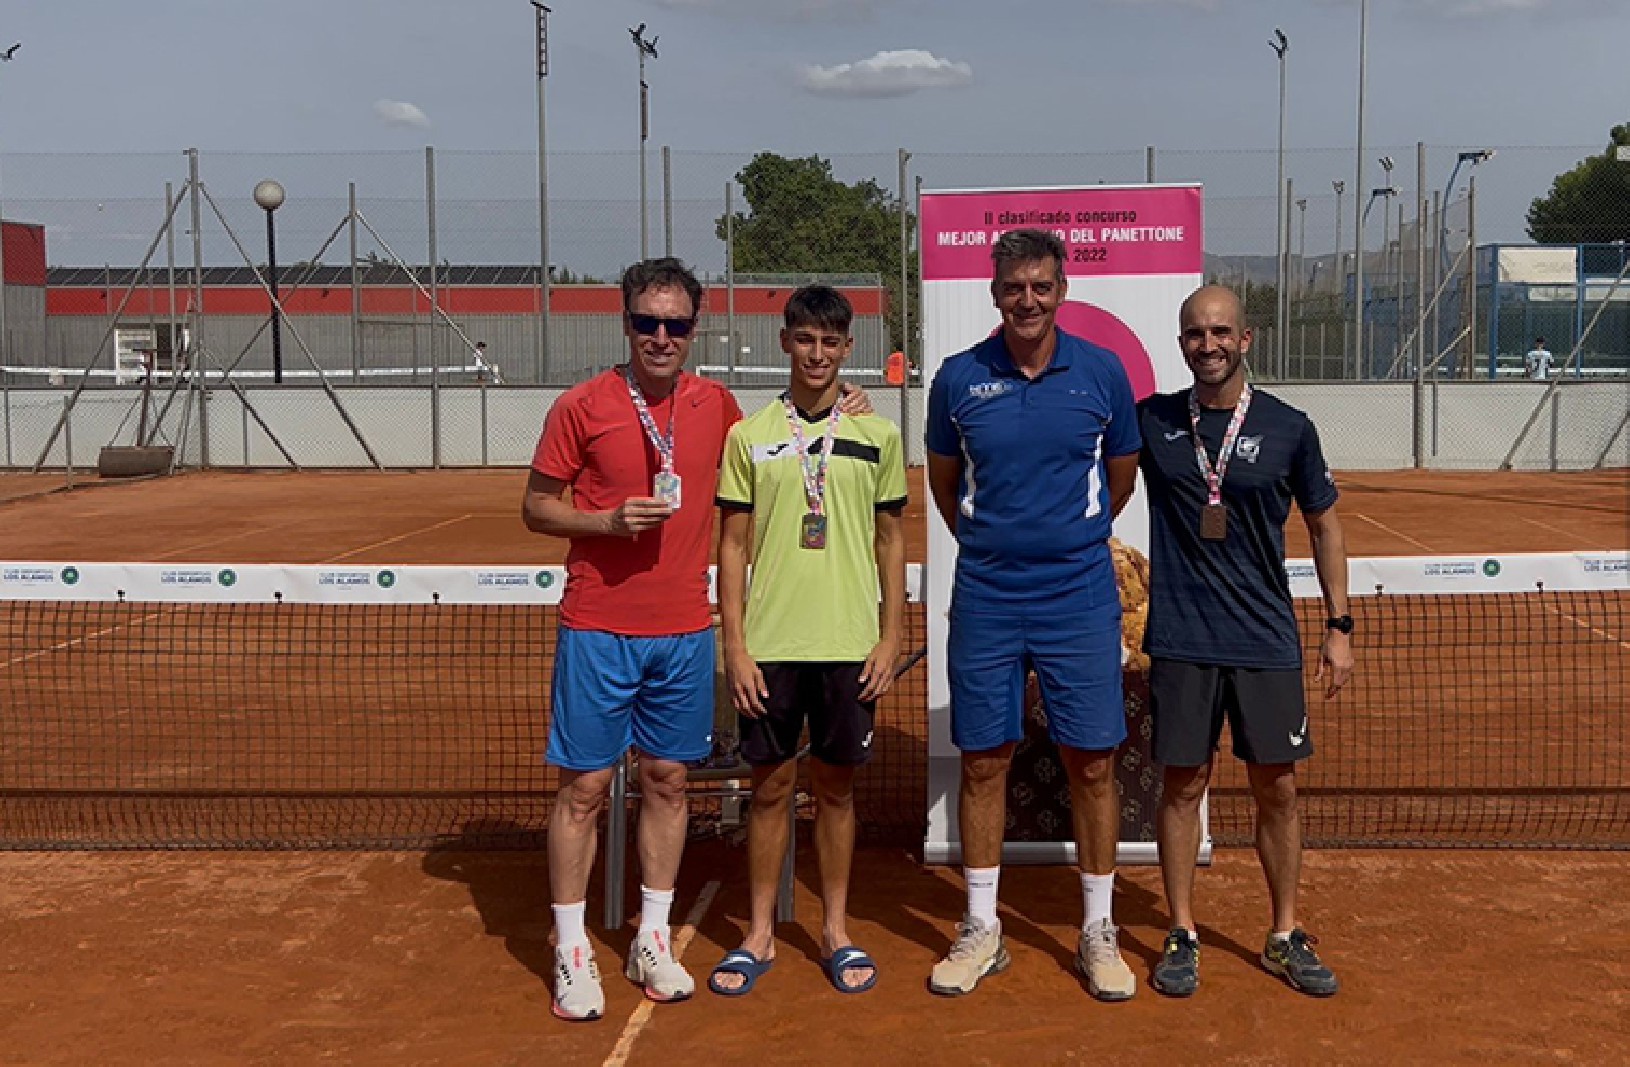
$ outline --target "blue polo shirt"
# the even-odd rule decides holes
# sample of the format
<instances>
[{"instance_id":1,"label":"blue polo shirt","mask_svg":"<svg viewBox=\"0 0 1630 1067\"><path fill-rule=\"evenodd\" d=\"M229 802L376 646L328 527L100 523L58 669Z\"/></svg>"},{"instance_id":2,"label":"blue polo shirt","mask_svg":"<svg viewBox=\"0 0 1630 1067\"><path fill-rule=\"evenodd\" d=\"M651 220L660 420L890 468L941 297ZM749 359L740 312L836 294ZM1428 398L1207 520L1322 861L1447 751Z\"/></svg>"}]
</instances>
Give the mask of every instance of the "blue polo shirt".
<instances>
[{"instance_id":1,"label":"blue polo shirt","mask_svg":"<svg viewBox=\"0 0 1630 1067\"><path fill-rule=\"evenodd\" d=\"M1133 394L1121 361L1113 352L1059 330L1053 360L1036 379L1027 379L1013 364L1000 332L944 362L933 380L928 403L926 444L930 453L964 460L955 536L960 547L954 589L959 605L998 608L1065 604L1085 609L1119 603L1107 541L1113 523L1104 459L1138 453L1140 442Z\"/></svg>"}]
</instances>

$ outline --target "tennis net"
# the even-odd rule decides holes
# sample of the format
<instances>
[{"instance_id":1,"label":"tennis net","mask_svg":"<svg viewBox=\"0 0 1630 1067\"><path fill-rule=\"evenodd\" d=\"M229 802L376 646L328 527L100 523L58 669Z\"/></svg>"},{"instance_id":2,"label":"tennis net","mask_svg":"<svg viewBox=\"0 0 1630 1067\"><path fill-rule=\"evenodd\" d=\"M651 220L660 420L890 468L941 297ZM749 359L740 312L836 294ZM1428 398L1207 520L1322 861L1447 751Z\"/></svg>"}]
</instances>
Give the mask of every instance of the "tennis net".
<instances>
[{"instance_id":1,"label":"tennis net","mask_svg":"<svg viewBox=\"0 0 1630 1067\"><path fill-rule=\"evenodd\" d=\"M558 568L351 567L16 563L0 566L0 848L309 848L534 847L541 841L556 778L541 760L561 572ZM1316 755L1300 774L1306 840L1312 845L1419 845L1630 848L1630 552L1595 554L1352 561L1359 673L1337 702L1324 703L1308 671ZM873 761L858 777L857 813L865 839L921 843L929 805L927 675L916 662L880 705ZM1222 846L1250 841L1252 811L1241 768L1224 756L1209 807L1214 840ZM1311 662L1324 629L1310 565L1289 566ZM920 568L913 567L905 651L926 644Z\"/></svg>"}]
</instances>

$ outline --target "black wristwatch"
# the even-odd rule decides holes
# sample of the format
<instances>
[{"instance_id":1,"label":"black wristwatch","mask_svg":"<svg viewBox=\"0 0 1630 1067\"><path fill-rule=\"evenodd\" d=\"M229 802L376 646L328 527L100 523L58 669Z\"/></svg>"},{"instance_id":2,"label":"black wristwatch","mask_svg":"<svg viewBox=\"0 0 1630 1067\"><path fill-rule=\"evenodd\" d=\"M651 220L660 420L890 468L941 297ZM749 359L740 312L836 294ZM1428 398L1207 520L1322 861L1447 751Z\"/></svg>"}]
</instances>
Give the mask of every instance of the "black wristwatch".
<instances>
[{"instance_id":1,"label":"black wristwatch","mask_svg":"<svg viewBox=\"0 0 1630 1067\"><path fill-rule=\"evenodd\" d=\"M1354 631L1354 620L1350 614L1345 614L1338 617L1327 618L1326 625L1327 629L1334 630L1349 636Z\"/></svg>"}]
</instances>

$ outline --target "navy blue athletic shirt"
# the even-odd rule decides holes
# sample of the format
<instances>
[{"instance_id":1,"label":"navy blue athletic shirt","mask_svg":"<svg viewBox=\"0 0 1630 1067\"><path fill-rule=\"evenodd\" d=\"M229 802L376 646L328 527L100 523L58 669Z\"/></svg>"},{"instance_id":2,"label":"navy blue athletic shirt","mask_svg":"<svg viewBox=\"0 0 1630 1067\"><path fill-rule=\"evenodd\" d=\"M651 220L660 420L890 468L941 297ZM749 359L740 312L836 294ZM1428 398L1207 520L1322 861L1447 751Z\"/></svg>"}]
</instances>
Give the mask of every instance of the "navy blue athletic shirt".
<instances>
[{"instance_id":1,"label":"navy blue athletic shirt","mask_svg":"<svg viewBox=\"0 0 1630 1067\"><path fill-rule=\"evenodd\" d=\"M1301 647L1284 564L1284 529L1293 499L1304 514L1317 514L1335 505L1338 494L1310 418L1265 391L1255 390L1221 489L1228 513L1226 541L1202 541L1198 527L1208 491L1193 448L1187 390L1148 397L1138 408L1143 447L1139 459L1150 501L1151 555L1151 595L1145 649L1154 656L1204 664L1269 669L1300 669ZM1200 435L1213 466L1233 410L1201 409Z\"/></svg>"}]
</instances>

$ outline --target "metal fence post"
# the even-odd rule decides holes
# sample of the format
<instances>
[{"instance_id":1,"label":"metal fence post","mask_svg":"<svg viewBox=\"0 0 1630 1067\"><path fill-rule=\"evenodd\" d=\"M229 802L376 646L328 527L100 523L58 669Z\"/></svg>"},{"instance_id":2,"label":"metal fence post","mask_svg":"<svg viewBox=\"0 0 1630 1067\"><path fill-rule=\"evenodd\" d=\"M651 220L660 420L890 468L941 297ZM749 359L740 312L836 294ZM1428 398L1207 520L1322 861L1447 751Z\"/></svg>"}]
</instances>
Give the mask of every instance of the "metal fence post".
<instances>
[{"instance_id":1,"label":"metal fence post","mask_svg":"<svg viewBox=\"0 0 1630 1067\"><path fill-rule=\"evenodd\" d=\"M67 488L73 488L74 482L74 467L72 433L72 415L73 407L71 395L62 397L64 412L63 432L65 455L65 484Z\"/></svg>"},{"instance_id":2,"label":"metal fence post","mask_svg":"<svg viewBox=\"0 0 1630 1067\"><path fill-rule=\"evenodd\" d=\"M439 309L439 264L437 258L436 193L434 150L432 146L425 146L425 192L427 213L430 311L429 316L430 338L431 463L433 468L441 467L440 347L438 343L439 327L437 320Z\"/></svg>"},{"instance_id":3,"label":"metal fence post","mask_svg":"<svg viewBox=\"0 0 1630 1067\"><path fill-rule=\"evenodd\" d=\"M350 338L352 377L354 382L360 381L361 354L360 283L358 258L359 244L356 182L348 182L348 209L347 224L349 231L350 253Z\"/></svg>"},{"instance_id":4,"label":"metal fence post","mask_svg":"<svg viewBox=\"0 0 1630 1067\"><path fill-rule=\"evenodd\" d=\"M726 357L727 385L734 386L737 355L735 306L735 216L733 204L733 180L727 180L725 190L727 327L726 333L727 349Z\"/></svg>"}]
</instances>

